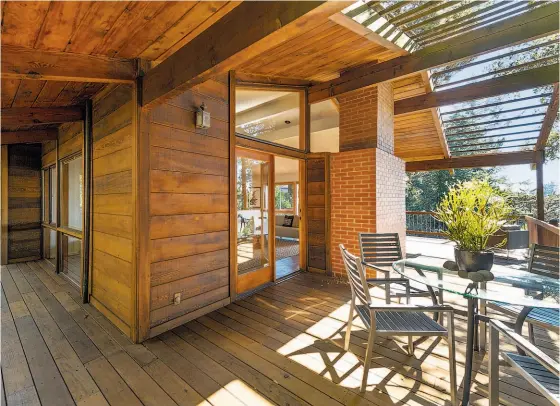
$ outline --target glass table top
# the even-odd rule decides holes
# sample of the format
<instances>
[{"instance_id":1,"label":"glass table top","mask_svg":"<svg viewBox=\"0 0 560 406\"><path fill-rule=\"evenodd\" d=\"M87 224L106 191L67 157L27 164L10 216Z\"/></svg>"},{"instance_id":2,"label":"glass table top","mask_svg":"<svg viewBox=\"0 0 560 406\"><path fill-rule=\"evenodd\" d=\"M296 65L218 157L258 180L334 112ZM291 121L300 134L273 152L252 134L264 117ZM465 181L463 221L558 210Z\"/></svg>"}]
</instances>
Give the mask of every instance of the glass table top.
<instances>
[{"instance_id":1,"label":"glass table top","mask_svg":"<svg viewBox=\"0 0 560 406\"><path fill-rule=\"evenodd\" d=\"M473 276L466 273L455 271L442 267L447 260L438 258L426 257L413 258L394 262L392 268L405 278L418 283L468 298L476 298L489 301L503 302L507 304L543 308L560 308L559 298L560 288L560 280L524 271L495 264L492 268L491 272L493 280L476 284L471 280ZM536 298L537 294L542 294L543 299Z\"/></svg>"}]
</instances>

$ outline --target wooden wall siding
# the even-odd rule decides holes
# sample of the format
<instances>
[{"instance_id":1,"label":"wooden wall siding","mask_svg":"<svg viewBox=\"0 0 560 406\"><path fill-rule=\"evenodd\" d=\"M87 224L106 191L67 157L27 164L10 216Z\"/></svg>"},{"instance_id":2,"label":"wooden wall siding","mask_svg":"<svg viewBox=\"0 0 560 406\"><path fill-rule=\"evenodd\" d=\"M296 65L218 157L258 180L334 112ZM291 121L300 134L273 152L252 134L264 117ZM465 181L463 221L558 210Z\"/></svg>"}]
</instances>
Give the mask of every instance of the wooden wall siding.
<instances>
[{"instance_id":1,"label":"wooden wall siding","mask_svg":"<svg viewBox=\"0 0 560 406\"><path fill-rule=\"evenodd\" d=\"M91 293L92 303L129 336L134 317L132 280L135 270L133 266L133 220L132 169L133 156L132 147L132 86L121 85L109 89L101 98L94 100L93 115L93 162L92 166L93 178L92 192L93 196L92 216L93 220Z\"/></svg>"},{"instance_id":2,"label":"wooden wall siding","mask_svg":"<svg viewBox=\"0 0 560 406\"><path fill-rule=\"evenodd\" d=\"M327 212L327 203L328 187L326 166L328 162L327 158L316 158L307 160L307 189L308 245L308 267L316 270L327 271Z\"/></svg>"},{"instance_id":3,"label":"wooden wall siding","mask_svg":"<svg viewBox=\"0 0 560 406\"><path fill-rule=\"evenodd\" d=\"M8 146L8 262L15 262L41 258L41 144L16 144Z\"/></svg>"},{"instance_id":4,"label":"wooden wall siding","mask_svg":"<svg viewBox=\"0 0 560 406\"><path fill-rule=\"evenodd\" d=\"M229 297L229 152L228 85L226 77L208 81L156 108L151 111L150 132L150 221L149 228L150 242L149 253L151 268L150 324L152 328L178 318L184 322L194 310L198 314ZM195 110L204 102L212 117L211 129L206 130L195 129ZM181 293L181 303L173 305L174 293Z\"/></svg>"}]
</instances>

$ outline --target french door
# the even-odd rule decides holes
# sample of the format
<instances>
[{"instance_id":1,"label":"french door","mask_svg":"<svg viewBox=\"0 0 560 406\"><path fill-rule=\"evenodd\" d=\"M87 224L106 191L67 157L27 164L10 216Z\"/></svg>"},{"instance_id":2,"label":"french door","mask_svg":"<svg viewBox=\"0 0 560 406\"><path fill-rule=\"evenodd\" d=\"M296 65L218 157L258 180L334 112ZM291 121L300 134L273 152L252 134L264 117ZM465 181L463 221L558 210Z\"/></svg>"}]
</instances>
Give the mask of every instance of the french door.
<instances>
[{"instance_id":1,"label":"french door","mask_svg":"<svg viewBox=\"0 0 560 406\"><path fill-rule=\"evenodd\" d=\"M274 160L272 155L261 152L236 148L236 219L237 294L242 294L274 280L274 265L275 261L274 238Z\"/></svg>"}]
</instances>

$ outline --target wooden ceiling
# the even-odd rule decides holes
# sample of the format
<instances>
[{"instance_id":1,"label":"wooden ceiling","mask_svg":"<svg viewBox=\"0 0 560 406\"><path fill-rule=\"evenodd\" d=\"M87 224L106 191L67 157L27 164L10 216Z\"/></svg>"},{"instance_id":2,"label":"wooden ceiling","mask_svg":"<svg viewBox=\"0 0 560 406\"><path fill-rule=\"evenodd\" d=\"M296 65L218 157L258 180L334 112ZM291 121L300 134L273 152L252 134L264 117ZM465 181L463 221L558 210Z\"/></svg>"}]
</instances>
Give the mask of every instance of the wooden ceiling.
<instances>
[{"instance_id":1,"label":"wooden ceiling","mask_svg":"<svg viewBox=\"0 0 560 406\"><path fill-rule=\"evenodd\" d=\"M100 1L88 2L66 1L3 1L2 6L2 45L11 45L46 51L125 58L140 58L158 63L164 60L237 6L240 2L122 1ZM321 82L336 78L351 68L384 61L400 56L397 52L386 48L326 18L314 24L309 24L306 30L258 56L242 63L236 70L244 73ZM1 108L20 107L53 107L79 105L103 89L106 85L99 83L8 79L2 78ZM406 151L400 145L406 132L402 128L413 128L419 117L413 118L410 126L406 125L407 115L395 120L396 148L405 156L414 155L414 145L421 145L417 151L434 156L442 156L434 122L427 118L423 124L424 130L421 136L406 139ZM395 100L426 94L426 84L420 74L394 81ZM24 128L10 128L3 126L3 130L15 130ZM431 124L432 129L425 130Z\"/></svg>"},{"instance_id":2,"label":"wooden ceiling","mask_svg":"<svg viewBox=\"0 0 560 406\"><path fill-rule=\"evenodd\" d=\"M350 68L377 61L383 61L394 58L397 54L330 20L326 20L318 26L313 26L307 31L238 66L237 70L241 72L279 77L294 78L320 82L339 77L340 73Z\"/></svg>"}]
</instances>

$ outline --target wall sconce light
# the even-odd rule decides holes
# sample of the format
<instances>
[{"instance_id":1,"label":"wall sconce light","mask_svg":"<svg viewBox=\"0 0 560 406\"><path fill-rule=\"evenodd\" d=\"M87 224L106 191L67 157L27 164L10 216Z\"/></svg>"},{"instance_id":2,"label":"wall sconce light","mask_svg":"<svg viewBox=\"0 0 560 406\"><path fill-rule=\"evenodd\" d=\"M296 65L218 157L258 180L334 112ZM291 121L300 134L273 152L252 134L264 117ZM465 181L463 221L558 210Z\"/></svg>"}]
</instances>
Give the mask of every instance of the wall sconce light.
<instances>
[{"instance_id":1,"label":"wall sconce light","mask_svg":"<svg viewBox=\"0 0 560 406\"><path fill-rule=\"evenodd\" d=\"M202 129L206 129L210 128L211 117L210 112L206 111L205 109L205 105L203 102L202 105L197 109L196 114L196 128Z\"/></svg>"}]
</instances>

